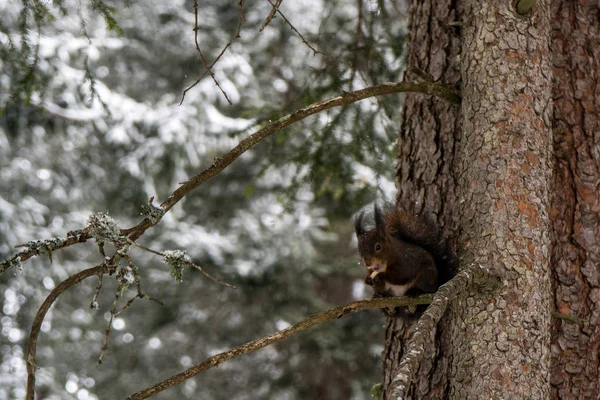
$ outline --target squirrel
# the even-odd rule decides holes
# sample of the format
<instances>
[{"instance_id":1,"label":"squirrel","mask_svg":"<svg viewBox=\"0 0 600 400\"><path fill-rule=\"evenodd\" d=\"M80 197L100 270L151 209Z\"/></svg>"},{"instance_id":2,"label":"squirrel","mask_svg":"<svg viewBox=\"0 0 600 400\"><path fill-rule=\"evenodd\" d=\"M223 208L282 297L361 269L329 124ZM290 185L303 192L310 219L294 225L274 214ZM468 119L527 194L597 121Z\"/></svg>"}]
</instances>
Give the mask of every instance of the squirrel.
<instances>
[{"instance_id":1,"label":"squirrel","mask_svg":"<svg viewBox=\"0 0 600 400\"><path fill-rule=\"evenodd\" d=\"M399 296L414 296L424 293L434 293L444 283L451 279L456 271L456 257L448 247L437 224L430 217L413 215L396 207L389 206L384 211L375 203L374 210L374 218L375 226L368 230L363 227L364 210L355 218L355 229L358 241L358 250L360 257L368 272L364 282L374 288L374 297Z\"/></svg>"}]
</instances>

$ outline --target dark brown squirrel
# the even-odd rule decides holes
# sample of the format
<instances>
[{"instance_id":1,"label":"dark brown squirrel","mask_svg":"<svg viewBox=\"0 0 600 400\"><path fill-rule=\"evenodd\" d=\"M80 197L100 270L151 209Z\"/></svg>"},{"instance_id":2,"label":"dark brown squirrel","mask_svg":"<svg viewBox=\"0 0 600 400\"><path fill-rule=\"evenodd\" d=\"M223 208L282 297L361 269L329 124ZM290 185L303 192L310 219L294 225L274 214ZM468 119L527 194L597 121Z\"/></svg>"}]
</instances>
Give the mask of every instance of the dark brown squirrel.
<instances>
[{"instance_id":1,"label":"dark brown squirrel","mask_svg":"<svg viewBox=\"0 0 600 400\"><path fill-rule=\"evenodd\" d=\"M397 207L387 206L383 212L379 205L374 205L374 218L375 226L368 230L364 229L364 210L355 218L355 229L358 241L358 249L360 257L368 272L365 282L373 287L375 296L414 296L424 293L434 293L444 283L451 279L456 271L456 258L447 245L437 224L430 218L409 213Z\"/></svg>"}]
</instances>

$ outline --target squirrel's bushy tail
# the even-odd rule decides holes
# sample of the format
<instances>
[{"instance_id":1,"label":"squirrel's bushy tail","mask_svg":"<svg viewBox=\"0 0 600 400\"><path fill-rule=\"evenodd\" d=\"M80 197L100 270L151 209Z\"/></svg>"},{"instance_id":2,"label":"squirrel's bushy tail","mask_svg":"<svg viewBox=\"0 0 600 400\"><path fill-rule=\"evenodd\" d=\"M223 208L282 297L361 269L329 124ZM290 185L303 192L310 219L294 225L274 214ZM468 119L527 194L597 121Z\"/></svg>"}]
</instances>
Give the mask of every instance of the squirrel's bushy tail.
<instances>
[{"instance_id":1,"label":"squirrel's bushy tail","mask_svg":"<svg viewBox=\"0 0 600 400\"><path fill-rule=\"evenodd\" d=\"M455 255L449 247L443 237L439 226L435 221L432 216L422 215L417 215L403 210L394 206L387 206L384 214L389 233L393 237L399 240L421 247L431 255L435 261L439 276L439 283L440 285L448 281L455 275L457 268L457 260Z\"/></svg>"}]
</instances>

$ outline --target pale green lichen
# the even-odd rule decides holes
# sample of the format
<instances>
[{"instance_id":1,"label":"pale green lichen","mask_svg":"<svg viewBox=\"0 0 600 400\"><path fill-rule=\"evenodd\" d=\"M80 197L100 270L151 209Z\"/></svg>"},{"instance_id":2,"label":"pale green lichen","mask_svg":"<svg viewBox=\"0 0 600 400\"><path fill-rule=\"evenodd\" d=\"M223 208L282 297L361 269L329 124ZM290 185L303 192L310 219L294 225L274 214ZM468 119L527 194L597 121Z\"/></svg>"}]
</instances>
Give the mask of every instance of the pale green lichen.
<instances>
[{"instance_id":1,"label":"pale green lichen","mask_svg":"<svg viewBox=\"0 0 600 400\"><path fill-rule=\"evenodd\" d=\"M118 289L119 291L119 296L122 297L132 283L136 282L136 275L133 270L130 266L123 266L118 269L116 277L119 283Z\"/></svg>"},{"instance_id":2,"label":"pale green lichen","mask_svg":"<svg viewBox=\"0 0 600 400\"><path fill-rule=\"evenodd\" d=\"M89 234L93 238L99 243L110 242L118 242L120 239L120 231L116 221L106 213L91 214L87 221L85 229Z\"/></svg>"},{"instance_id":3,"label":"pale green lichen","mask_svg":"<svg viewBox=\"0 0 600 400\"><path fill-rule=\"evenodd\" d=\"M11 268L15 268L15 274L20 274L23 270L23 266L21 261L21 257L17 255L17 256L10 259L5 260L0 263L0 273L1 273Z\"/></svg>"},{"instance_id":4,"label":"pale green lichen","mask_svg":"<svg viewBox=\"0 0 600 400\"><path fill-rule=\"evenodd\" d=\"M36 253L34 254L39 255L53 250L56 246L53 247L53 243L51 243L51 240L32 240L34 241L30 241L26 244L27 246L27 250L25 251L30 251Z\"/></svg>"},{"instance_id":5,"label":"pale green lichen","mask_svg":"<svg viewBox=\"0 0 600 400\"><path fill-rule=\"evenodd\" d=\"M27 242L24 246L18 246L26 248L19 253L27 256L28 259L32 252L33 254L39 255L51 252L61 247L64 243L66 239L58 237L54 238L42 240L35 240ZM0 273L11 268L15 268L16 272L22 272L22 267L21 256L18 255L10 259L0 262Z\"/></svg>"},{"instance_id":6,"label":"pale green lichen","mask_svg":"<svg viewBox=\"0 0 600 400\"><path fill-rule=\"evenodd\" d=\"M160 207L155 206L151 203L147 204L142 204L142 215L146 217L153 225L157 224L162 218L166 212Z\"/></svg>"},{"instance_id":7,"label":"pale green lichen","mask_svg":"<svg viewBox=\"0 0 600 400\"><path fill-rule=\"evenodd\" d=\"M167 250L163 252L163 262L167 264L171 269L171 277L178 283L182 282L183 276L183 268L191 263L191 259L184 251L180 250Z\"/></svg>"}]
</instances>

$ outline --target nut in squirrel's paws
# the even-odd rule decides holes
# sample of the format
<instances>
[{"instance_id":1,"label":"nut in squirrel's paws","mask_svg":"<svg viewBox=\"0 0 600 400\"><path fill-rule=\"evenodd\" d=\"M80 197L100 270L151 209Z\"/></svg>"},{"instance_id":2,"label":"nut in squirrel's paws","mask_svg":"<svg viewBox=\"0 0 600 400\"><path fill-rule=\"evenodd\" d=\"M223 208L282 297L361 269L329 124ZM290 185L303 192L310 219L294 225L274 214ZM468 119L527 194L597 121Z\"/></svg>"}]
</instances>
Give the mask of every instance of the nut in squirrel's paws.
<instances>
[{"instance_id":1,"label":"nut in squirrel's paws","mask_svg":"<svg viewBox=\"0 0 600 400\"><path fill-rule=\"evenodd\" d=\"M417 305L411 305L407 306L407 311L412 314L414 314L415 313L417 309Z\"/></svg>"},{"instance_id":2,"label":"nut in squirrel's paws","mask_svg":"<svg viewBox=\"0 0 600 400\"><path fill-rule=\"evenodd\" d=\"M378 271L373 271L371 274L366 277L364 282L368 285L373 286L382 280L378 277L378 276L380 272Z\"/></svg>"}]
</instances>

